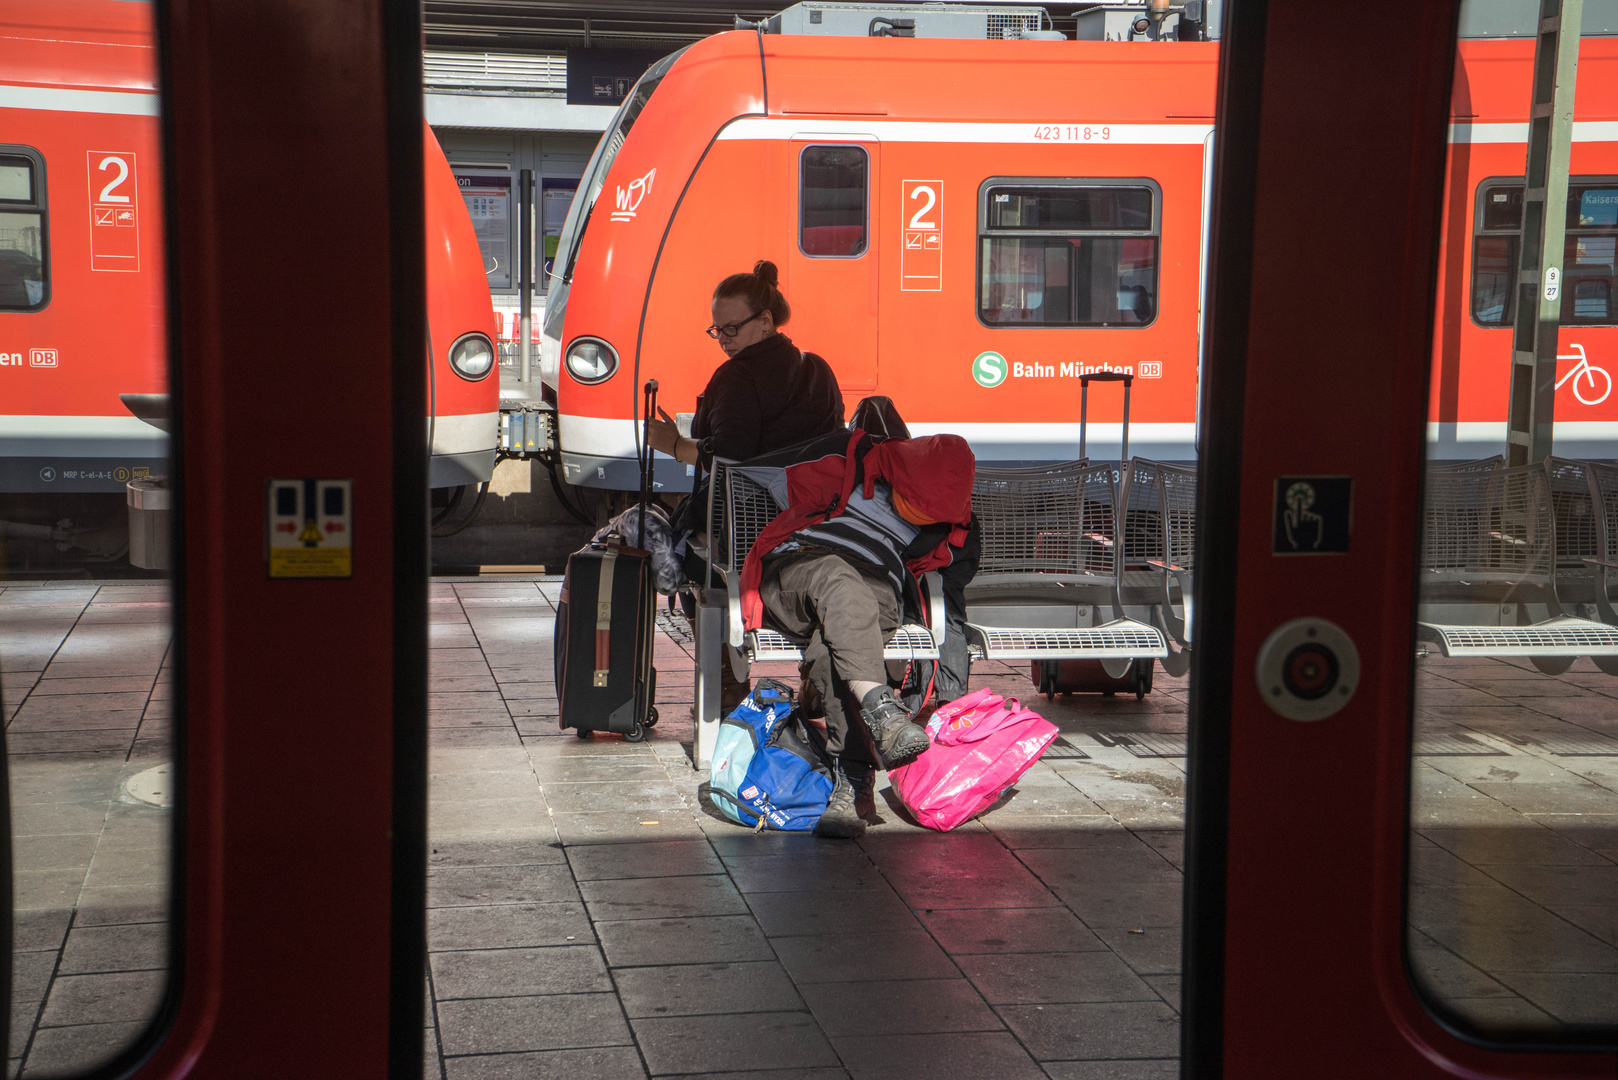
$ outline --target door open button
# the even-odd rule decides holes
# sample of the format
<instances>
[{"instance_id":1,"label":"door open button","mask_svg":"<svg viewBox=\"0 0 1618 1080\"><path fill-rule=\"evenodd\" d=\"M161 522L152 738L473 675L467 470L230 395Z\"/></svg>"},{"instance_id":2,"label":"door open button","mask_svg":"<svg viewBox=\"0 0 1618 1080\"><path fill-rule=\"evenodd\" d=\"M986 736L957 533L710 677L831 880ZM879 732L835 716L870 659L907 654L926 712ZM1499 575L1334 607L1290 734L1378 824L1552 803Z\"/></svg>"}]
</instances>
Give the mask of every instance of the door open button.
<instances>
[{"instance_id":1,"label":"door open button","mask_svg":"<svg viewBox=\"0 0 1618 1080\"><path fill-rule=\"evenodd\" d=\"M1258 687L1266 703L1281 716L1298 721L1322 720L1336 713L1350 700L1358 684L1359 662L1356 646L1342 628L1324 619L1304 618L1288 622L1271 633L1259 651L1255 672Z\"/></svg>"},{"instance_id":2,"label":"door open button","mask_svg":"<svg viewBox=\"0 0 1618 1080\"><path fill-rule=\"evenodd\" d=\"M1288 654L1283 669L1283 681L1287 691L1306 701L1314 701L1327 695L1335 688L1338 681L1339 667L1336 657L1330 649L1318 643L1309 643L1297 647Z\"/></svg>"}]
</instances>

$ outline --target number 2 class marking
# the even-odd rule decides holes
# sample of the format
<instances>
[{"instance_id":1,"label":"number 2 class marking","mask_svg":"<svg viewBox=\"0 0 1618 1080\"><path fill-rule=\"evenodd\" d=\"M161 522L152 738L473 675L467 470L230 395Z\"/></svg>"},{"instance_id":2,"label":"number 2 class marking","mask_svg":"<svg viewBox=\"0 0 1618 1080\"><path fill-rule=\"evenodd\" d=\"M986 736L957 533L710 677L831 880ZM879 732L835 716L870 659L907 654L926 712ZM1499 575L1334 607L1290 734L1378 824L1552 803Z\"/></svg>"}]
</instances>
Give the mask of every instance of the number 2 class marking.
<instances>
[{"instance_id":1,"label":"number 2 class marking","mask_svg":"<svg viewBox=\"0 0 1618 1080\"><path fill-rule=\"evenodd\" d=\"M907 292L938 292L942 290L943 255L942 204L942 181L903 180L901 188L901 220L905 222L900 253L900 289Z\"/></svg>"},{"instance_id":2,"label":"number 2 class marking","mask_svg":"<svg viewBox=\"0 0 1618 1080\"><path fill-rule=\"evenodd\" d=\"M929 214L936 205L937 198L934 188L929 185L918 185L910 193L910 200L916 200L925 197L926 201L912 216L908 227L913 230L934 230L938 227L933 221L924 219L924 215Z\"/></svg>"},{"instance_id":3,"label":"number 2 class marking","mask_svg":"<svg viewBox=\"0 0 1618 1080\"><path fill-rule=\"evenodd\" d=\"M118 174L103 187L97 201L104 203L127 203L131 201L129 194L114 194L112 193L128 179L130 170L127 162L121 157L109 155L100 160L98 167L101 172L116 168Z\"/></svg>"}]
</instances>

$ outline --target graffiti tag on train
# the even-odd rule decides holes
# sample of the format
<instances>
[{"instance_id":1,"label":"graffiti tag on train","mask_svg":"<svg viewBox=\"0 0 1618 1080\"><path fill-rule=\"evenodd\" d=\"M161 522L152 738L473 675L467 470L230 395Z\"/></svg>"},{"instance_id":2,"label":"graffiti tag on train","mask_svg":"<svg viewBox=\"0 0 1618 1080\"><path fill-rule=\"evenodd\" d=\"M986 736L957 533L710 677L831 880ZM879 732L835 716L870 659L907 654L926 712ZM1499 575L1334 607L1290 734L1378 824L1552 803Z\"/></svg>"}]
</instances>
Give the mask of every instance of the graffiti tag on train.
<instances>
[{"instance_id":1,"label":"graffiti tag on train","mask_svg":"<svg viewBox=\"0 0 1618 1080\"><path fill-rule=\"evenodd\" d=\"M657 169L653 168L647 174L632 181L627 188L619 185L616 189L615 208L611 215L611 221L620 222L632 220L645 196L651 192Z\"/></svg>"}]
</instances>

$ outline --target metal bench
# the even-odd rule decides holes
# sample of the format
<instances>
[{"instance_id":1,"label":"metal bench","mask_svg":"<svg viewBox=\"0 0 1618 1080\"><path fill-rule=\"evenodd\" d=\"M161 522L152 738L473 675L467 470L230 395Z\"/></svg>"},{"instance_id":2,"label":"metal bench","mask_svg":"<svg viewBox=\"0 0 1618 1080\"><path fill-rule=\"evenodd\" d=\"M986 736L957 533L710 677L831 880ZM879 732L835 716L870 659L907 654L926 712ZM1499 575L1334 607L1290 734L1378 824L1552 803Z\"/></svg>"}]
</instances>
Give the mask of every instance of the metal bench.
<instances>
[{"instance_id":1,"label":"metal bench","mask_svg":"<svg viewBox=\"0 0 1618 1080\"><path fill-rule=\"evenodd\" d=\"M1121 516L1125 525L1124 569L1119 589L1125 612L1144 609L1145 620L1164 632L1169 651L1160 661L1167 674L1181 676L1189 669L1192 629L1197 476L1195 468L1137 458L1128 463L1124 488L1125 506Z\"/></svg>"},{"instance_id":2,"label":"metal bench","mask_svg":"<svg viewBox=\"0 0 1618 1080\"><path fill-rule=\"evenodd\" d=\"M1126 559L1118 528L1118 465L1080 461L1024 468L978 468L974 484L973 507L979 523L982 549L977 574L967 589L967 636L975 655L996 660L1098 659L1118 677L1134 659L1163 658L1169 653L1161 630L1125 613L1119 586Z\"/></svg>"},{"instance_id":3,"label":"metal bench","mask_svg":"<svg viewBox=\"0 0 1618 1080\"><path fill-rule=\"evenodd\" d=\"M745 679L752 663L802 660L801 644L768 627L746 632L741 611L740 582L743 565L757 537L781 510L767 488L736 462L716 457L710 479L706 547L702 549L709 574L709 587L696 589L698 610L696 639L697 665L697 717L694 754L698 768L706 767L720 718L719 689L722 663L730 661L737 679ZM922 585L931 627L907 623L896 631L883 650L885 660L937 659L946 630L942 583L936 572L924 575Z\"/></svg>"},{"instance_id":4,"label":"metal bench","mask_svg":"<svg viewBox=\"0 0 1618 1080\"><path fill-rule=\"evenodd\" d=\"M1577 520L1596 520L1588 465L1550 461L1535 465L1469 469L1438 465L1428 468L1420 568L1418 635L1436 646L1447 656L1527 657L1543 672L1559 675L1580 655L1595 658L1604 669L1618 662L1618 626L1584 616L1599 613L1593 584L1599 577L1585 560L1595 557L1596 531L1573 526Z\"/></svg>"}]
</instances>

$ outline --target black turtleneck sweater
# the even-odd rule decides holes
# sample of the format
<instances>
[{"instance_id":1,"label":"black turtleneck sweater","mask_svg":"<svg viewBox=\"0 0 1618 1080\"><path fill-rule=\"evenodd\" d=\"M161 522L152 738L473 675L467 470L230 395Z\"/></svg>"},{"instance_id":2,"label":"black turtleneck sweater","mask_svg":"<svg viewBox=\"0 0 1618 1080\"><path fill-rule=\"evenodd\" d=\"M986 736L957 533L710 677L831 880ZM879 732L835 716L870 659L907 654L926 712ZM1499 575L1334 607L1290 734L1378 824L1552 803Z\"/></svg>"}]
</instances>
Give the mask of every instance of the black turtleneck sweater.
<instances>
[{"instance_id":1,"label":"black turtleneck sweater","mask_svg":"<svg viewBox=\"0 0 1618 1080\"><path fill-rule=\"evenodd\" d=\"M697 405L691 431L698 443L704 469L713 455L741 461L844 427L844 404L834 372L820 356L799 351L787 336L779 332L738 352L715 371Z\"/></svg>"}]
</instances>

